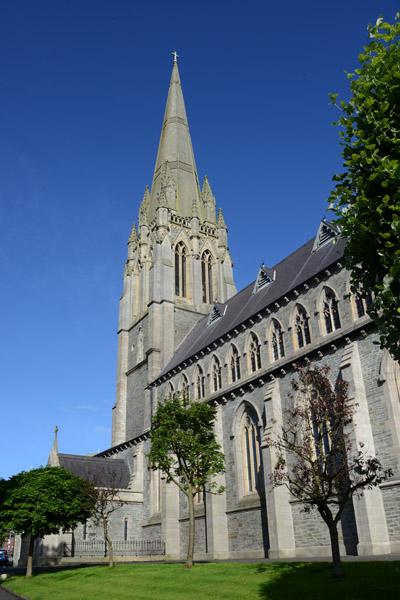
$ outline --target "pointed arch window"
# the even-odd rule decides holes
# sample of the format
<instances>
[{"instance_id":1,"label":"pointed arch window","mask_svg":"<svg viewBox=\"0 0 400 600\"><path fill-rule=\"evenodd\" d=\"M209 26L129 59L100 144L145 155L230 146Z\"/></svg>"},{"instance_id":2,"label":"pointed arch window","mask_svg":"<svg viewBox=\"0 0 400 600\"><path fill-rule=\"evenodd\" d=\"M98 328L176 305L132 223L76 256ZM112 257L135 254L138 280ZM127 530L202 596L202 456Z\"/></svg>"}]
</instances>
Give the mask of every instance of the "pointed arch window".
<instances>
[{"instance_id":1,"label":"pointed arch window","mask_svg":"<svg viewBox=\"0 0 400 600\"><path fill-rule=\"evenodd\" d=\"M233 383L239 380L241 377L240 358L238 350L235 345L232 344L230 349L229 362L228 361L229 366L230 382Z\"/></svg>"},{"instance_id":2,"label":"pointed arch window","mask_svg":"<svg viewBox=\"0 0 400 600\"><path fill-rule=\"evenodd\" d=\"M261 445L261 429L256 411L248 406L243 414L241 430L242 457L243 467L243 472L244 490L245 494L250 493L259 492L264 489L264 480L262 456Z\"/></svg>"},{"instance_id":3,"label":"pointed arch window","mask_svg":"<svg viewBox=\"0 0 400 600\"><path fill-rule=\"evenodd\" d=\"M187 378L185 374L183 374L180 380L179 387L178 389L183 398L189 399L189 383Z\"/></svg>"},{"instance_id":4,"label":"pointed arch window","mask_svg":"<svg viewBox=\"0 0 400 600\"><path fill-rule=\"evenodd\" d=\"M254 372L261 368L261 356L260 343L258 338L256 334L251 333L249 339L248 346L249 364L249 368L250 372Z\"/></svg>"},{"instance_id":5,"label":"pointed arch window","mask_svg":"<svg viewBox=\"0 0 400 600\"><path fill-rule=\"evenodd\" d=\"M294 319L295 345L297 348L301 348L311 343L311 339L309 323L309 319L306 310L301 305L296 305Z\"/></svg>"},{"instance_id":6,"label":"pointed arch window","mask_svg":"<svg viewBox=\"0 0 400 600\"><path fill-rule=\"evenodd\" d=\"M170 399L173 398L175 391L172 383L170 382L169 382L167 387L166 394L166 398Z\"/></svg>"},{"instance_id":7,"label":"pointed arch window","mask_svg":"<svg viewBox=\"0 0 400 600\"><path fill-rule=\"evenodd\" d=\"M212 257L211 253L206 249L201 256L202 282L202 302L211 304L213 301L213 296L212 265Z\"/></svg>"},{"instance_id":8,"label":"pointed arch window","mask_svg":"<svg viewBox=\"0 0 400 600\"><path fill-rule=\"evenodd\" d=\"M214 356L212 362L211 372L212 386L212 391L215 392L221 389L222 387L222 373L221 364L219 360L216 356Z\"/></svg>"},{"instance_id":9,"label":"pointed arch window","mask_svg":"<svg viewBox=\"0 0 400 600\"><path fill-rule=\"evenodd\" d=\"M187 260L186 262L187 254L187 250L185 245L183 242L179 242L175 248L175 292L176 296L185 297L187 296L186 281L186 276Z\"/></svg>"},{"instance_id":10,"label":"pointed arch window","mask_svg":"<svg viewBox=\"0 0 400 600\"><path fill-rule=\"evenodd\" d=\"M338 307L338 302L337 298L334 293L330 288L325 287L323 290L322 305L323 318L324 320L325 333L328 334L338 329L340 329L341 325Z\"/></svg>"},{"instance_id":11,"label":"pointed arch window","mask_svg":"<svg viewBox=\"0 0 400 600\"><path fill-rule=\"evenodd\" d=\"M200 365L198 365L196 370L195 381L195 385L196 399L203 399L205 396L205 380L204 373Z\"/></svg>"},{"instance_id":12,"label":"pointed arch window","mask_svg":"<svg viewBox=\"0 0 400 600\"><path fill-rule=\"evenodd\" d=\"M271 325L271 341L272 357L274 361L276 361L285 356L284 336L282 327L280 323L275 319L273 319Z\"/></svg>"},{"instance_id":13,"label":"pointed arch window","mask_svg":"<svg viewBox=\"0 0 400 600\"><path fill-rule=\"evenodd\" d=\"M364 291L361 285L358 285L353 297L354 299L355 310L356 314L356 318L360 318L366 315L368 308L372 305L373 301L373 296L371 291Z\"/></svg>"}]
</instances>

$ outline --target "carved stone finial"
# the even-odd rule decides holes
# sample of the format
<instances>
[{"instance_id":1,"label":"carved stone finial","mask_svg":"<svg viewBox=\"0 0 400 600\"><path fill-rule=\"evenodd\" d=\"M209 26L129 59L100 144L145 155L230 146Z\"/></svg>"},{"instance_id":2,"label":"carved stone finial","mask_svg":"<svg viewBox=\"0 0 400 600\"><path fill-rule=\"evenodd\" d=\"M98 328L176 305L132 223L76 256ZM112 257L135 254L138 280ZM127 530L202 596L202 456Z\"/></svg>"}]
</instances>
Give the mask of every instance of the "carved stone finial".
<instances>
[{"instance_id":1,"label":"carved stone finial","mask_svg":"<svg viewBox=\"0 0 400 600\"><path fill-rule=\"evenodd\" d=\"M171 53L174 57L174 63L175 63L179 62L176 60L180 57L179 56L176 51L175 51Z\"/></svg>"},{"instance_id":2,"label":"carved stone finial","mask_svg":"<svg viewBox=\"0 0 400 600\"><path fill-rule=\"evenodd\" d=\"M54 431L55 435L55 440L57 440L57 436L58 430L59 430L57 424Z\"/></svg>"}]
</instances>

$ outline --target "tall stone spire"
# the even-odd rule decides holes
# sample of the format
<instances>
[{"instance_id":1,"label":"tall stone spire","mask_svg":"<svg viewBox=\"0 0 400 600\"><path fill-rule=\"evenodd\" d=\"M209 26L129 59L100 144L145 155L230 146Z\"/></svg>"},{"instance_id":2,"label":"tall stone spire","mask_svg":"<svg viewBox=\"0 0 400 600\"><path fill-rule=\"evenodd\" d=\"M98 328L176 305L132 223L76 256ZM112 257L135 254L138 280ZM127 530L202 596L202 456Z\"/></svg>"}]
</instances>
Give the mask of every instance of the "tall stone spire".
<instances>
[{"instance_id":1,"label":"tall stone spire","mask_svg":"<svg viewBox=\"0 0 400 600\"><path fill-rule=\"evenodd\" d=\"M162 129L154 173L148 210L148 222L151 223L155 216L158 204L158 199L161 189L162 174L167 161L171 175L176 187L176 213L181 216L192 216L192 208L195 201L198 210L198 214L202 214L198 179L193 151L187 119L176 57L175 56Z\"/></svg>"}]
</instances>

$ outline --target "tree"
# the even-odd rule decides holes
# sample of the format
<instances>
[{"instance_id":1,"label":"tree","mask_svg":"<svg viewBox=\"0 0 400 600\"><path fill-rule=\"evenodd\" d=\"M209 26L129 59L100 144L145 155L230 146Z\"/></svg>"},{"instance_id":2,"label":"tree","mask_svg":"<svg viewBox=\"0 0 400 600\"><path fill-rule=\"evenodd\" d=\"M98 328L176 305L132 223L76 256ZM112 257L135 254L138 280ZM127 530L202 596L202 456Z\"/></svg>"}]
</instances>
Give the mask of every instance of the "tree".
<instances>
[{"instance_id":1,"label":"tree","mask_svg":"<svg viewBox=\"0 0 400 600\"><path fill-rule=\"evenodd\" d=\"M159 404L154 416L150 433L151 449L148 456L153 470L161 470L166 476L167 483L174 482L188 499L189 517L189 534L187 558L185 568L193 568L195 526L194 511L194 498L196 494L205 490L206 486L215 493L222 493L224 488L218 486L212 479L216 474L225 472L225 458L215 438L213 426L216 415L216 409L205 402L191 402L185 397L175 396Z\"/></svg>"},{"instance_id":2,"label":"tree","mask_svg":"<svg viewBox=\"0 0 400 600\"><path fill-rule=\"evenodd\" d=\"M68 529L76 527L77 523L85 521L90 515L92 507L92 501L86 492L87 483L75 475L59 467L42 467L26 472L22 472L6 480L0 480L0 524L24 535L30 535L30 539L26 575L29 579L32 575L34 545L36 540L50 534L59 533L61 528Z\"/></svg>"},{"instance_id":3,"label":"tree","mask_svg":"<svg viewBox=\"0 0 400 600\"><path fill-rule=\"evenodd\" d=\"M285 485L295 498L303 502L305 513L316 508L329 529L333 562L333 577L343 577L340 555L337 527L346 506L352 497L362 495L363 491L378 485L393 474L390 469L385 471L376 457L368 456L362 446L354 449L351 438L351 428L353 421L353 409L350 405L347 392L348 383L338 379L333 390L328 377L329 368L312 366L308 361L305 366L298 364L294 365L299 379L292 381L292 387L296 394L290 394L291 406L284 411L282 426L274 421L274 431L267 443L275 448L277 460L273 471L270 476L273 486Z\"/></svg>"},{"instance_id":4,"label":"tree","mask_svg":"<svg viewBox=\"0 0 400 600\"><path fill-rule=\"evenodd\" d=\"M116 473L112 471L107 487L100 485L96 478L89 475L89 481L85 487L85 492L90 498L92 502L91 517L91 522L96 526L102 526L106 543L110 569L114 567L113 546L109 531L109 521L110 515L122 506L123 502L120 497L119 492L121 486L118 480Z\"/></svg>"},{"instance_id":5,"label":"tree","mask_svg":"<svg viewBox=\"0 0 400 600\"><path fill-rule=\"evenodd\" d=\"M400 26L397 13L394 25L387 23L380 16L375 25L368 27L369 43L358 57L361 67L348 74L352 96L349 101L336 104L337 94L330 94L331 102L341 110L342 114L334 125L339 125L345 171L333 177L336 187L329 198L330 208L336 215L338 224L347 240L345 255L345 264L352 274L352 289L364 290L364 294L373 291L376 299L367 311L378 327L380 334L380 346L390 351L394 358L400 360L400 152L400 46L399 42Z\"/></svg>"}]
</instances>

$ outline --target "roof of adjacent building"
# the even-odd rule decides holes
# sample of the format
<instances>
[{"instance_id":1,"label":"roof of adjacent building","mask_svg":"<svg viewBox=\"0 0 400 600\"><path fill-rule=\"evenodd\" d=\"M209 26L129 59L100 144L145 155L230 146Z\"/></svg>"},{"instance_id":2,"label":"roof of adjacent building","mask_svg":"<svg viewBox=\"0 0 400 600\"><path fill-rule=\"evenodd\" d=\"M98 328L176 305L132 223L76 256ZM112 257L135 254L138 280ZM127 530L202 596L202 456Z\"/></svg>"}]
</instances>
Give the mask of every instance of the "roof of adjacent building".
<instances>
[{"instance_id":1,"label":"roof of adjacent building","mask_svg":"<svg viewBox=\"0 0 400 600\"><path fill-rule=\"evenodd\" d=\"M205 317L198 322L183 340L170 361L155 380L156 381L187 360L245 322L293 291L325 270L340 260L343 255L345 244L345 240L335 234L336 239L325 240L319 247L316 241L320 233L320 229L317 235L272 268L266 271L275 272L273 281L261 287L254 293L255 281L231 298L223 305L218 304L219 309L223 316L209 323L209 316Z\"/></svg>"},{"instance_id":2,"label":"roof of adjacent building","mask_svg":"<svg viewBox=\"0 0 400 600\"><path fill-rule=\"evenodd\" d=\"M95 484L96 487L128 488L131 477L130 469L127 461L120 459L114 459L92 456L86 456L66 454L58 454L60 466L66 470L82 478Z\"/></svg>"}]
</instances>

